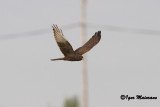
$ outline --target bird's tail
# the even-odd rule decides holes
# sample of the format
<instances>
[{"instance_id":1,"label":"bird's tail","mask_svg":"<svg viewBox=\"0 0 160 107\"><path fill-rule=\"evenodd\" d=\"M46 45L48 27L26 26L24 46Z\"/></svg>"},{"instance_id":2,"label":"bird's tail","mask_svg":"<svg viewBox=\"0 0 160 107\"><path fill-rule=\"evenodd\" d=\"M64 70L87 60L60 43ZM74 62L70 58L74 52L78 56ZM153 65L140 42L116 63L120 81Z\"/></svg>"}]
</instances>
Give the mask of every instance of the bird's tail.
<instances>
[{"instance_id":1,"label":"bird's tail","mask_svg":"<svg viewBox=\"0 0 160 107\"><path fill-rule=\"evenodd\" d=\"M51 59L51 61L62 60L64 60L64 58L58 58L54 59Z\"/></svg>"}]
</instances>

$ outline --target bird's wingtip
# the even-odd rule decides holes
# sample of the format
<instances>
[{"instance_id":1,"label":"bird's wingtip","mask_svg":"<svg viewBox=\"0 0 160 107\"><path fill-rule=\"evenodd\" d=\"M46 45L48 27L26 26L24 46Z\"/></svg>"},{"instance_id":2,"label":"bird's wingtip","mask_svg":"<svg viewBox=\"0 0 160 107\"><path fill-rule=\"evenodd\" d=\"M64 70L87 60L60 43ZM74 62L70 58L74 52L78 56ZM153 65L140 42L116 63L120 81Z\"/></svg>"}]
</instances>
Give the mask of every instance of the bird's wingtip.
<instances>
[{"instance_id":1,"label":"bird's wingtip","mask_svg":"<svg viewBox=\"0 0 160 107\"><path fill-rule=\"evenodd\" d=\"M98 35L101 35L101 31L99 31L94 34Z\"/></svg>"},{"instance_id":2,"label":"bird's wingtip","mask_svg":"<svg viewBox=\"0 0 160 107\"><path fill-rule=\"evenodd\" d=\"M98 31L98 33L101 33L101 31Z\"/></svg>"},{"instance_id":3,"label":"bird's wingtip","mask_svg":"<svg viewBox=\"0 0 160 107\"><path fill-rule=\"evenodd\" d=\"M53 29L57 27L56 23L55 25L54 23L52 26Z\"/></svg>"}]
</instances>

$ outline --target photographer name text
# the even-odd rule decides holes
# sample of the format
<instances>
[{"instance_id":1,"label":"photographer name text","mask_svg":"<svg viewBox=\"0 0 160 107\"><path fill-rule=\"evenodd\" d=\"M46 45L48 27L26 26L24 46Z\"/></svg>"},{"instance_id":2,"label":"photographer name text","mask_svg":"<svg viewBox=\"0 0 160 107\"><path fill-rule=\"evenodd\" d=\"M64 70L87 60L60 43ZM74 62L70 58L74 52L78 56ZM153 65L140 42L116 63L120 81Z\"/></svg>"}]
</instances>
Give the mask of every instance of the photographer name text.
<instances>
[{"instance_id":1,"label":"photographer name text","mask_svg":"<svg viewBox=\"0 0 160 107\"><path fill-rule=\"evenodd\" d=\"M138 100L156 100L157 98L158 97L148 96L139 95L133 96L126 95L122 95L120 96L121 100L128 100L128 101L137 99Z\"/></svg>"}]
</instances>

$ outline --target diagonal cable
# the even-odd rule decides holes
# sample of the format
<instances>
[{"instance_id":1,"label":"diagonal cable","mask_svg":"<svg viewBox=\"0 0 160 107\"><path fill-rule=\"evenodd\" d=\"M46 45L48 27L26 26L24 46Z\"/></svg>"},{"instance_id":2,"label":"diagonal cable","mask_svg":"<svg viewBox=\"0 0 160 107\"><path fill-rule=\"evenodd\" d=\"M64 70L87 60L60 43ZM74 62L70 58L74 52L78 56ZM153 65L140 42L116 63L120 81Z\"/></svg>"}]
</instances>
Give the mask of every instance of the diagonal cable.
<instances>
[{"instance_id":1,"label":"diagonal cable","mask_svg":"<svg viewBox=\"0 0 160 107\"><path fill-rule=\"evenodd\" d=\"M37 30L30 31L18 33L2 34L0 36L0 40L14 39L17 38L25 37L34 36L38 36L44 34L50 33L51 31L51 29L41 29ZM75 28L80 26L80 23L74 23L72 24L64 25L61 27L63 30L67 30Z\"/></svg>"},{"instance_id":2,"label":"diagonal cable","mask_svg":"<svg viewBox=\"0 0 160 107\"><path fill-rule=\"evenodd\" d=\"M156 30L146 29L139 29L135 28L123 27L108 25L101 25L90 23L89 23L86 25L90 28L100 28L104 30L118 32L124 32L135 33L140 34L155 35L160 35L160 30Z\"/></svg>"},{"instance_id":3,"label":"diagonal cable","mask_svg":"<svg viewBox=\"0 0 160 107\"><path fill-rule=\"evenodd\" d=\"M122 32L136 33L138 34L153 35L160 35L160 30L143 29L132 28L124 27L117 26L107 25L102 25L91 23L87 23L87 27L90 28L100 28L102 31L102 29L107 31ZM38 36L44 34L50 33L51 31L51 29L41 29L37 30L30 31L18 33L3 34L0 34L0 40L14 39L23 37ZM81 26L80 22L75 23L61 26L60 25L61 29L66 30L73 29Z\"/></svg>"}]
</instances>

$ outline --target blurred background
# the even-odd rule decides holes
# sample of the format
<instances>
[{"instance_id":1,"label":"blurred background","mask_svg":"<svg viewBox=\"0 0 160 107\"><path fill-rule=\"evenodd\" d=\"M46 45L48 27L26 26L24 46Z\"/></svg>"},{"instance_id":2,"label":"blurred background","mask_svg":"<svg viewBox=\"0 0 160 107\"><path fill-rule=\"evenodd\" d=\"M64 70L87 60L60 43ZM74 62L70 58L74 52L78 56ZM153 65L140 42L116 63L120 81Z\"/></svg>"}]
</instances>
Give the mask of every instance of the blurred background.
<instances>
[{"instance_id":1,"label":"blurred background","mask_svg":"<svg viewBox=\"0 0 160 107\"><path fill-rule=\"evenodd\" d=\"M81 13L81 0L0 0L0 107L77 107L77 105L81 105L81 89L82 85L81 74L81 62L56 61L54 62L50 61L50 59L63 56L58 47L53 36L51 25L56 24L62 29L65 36L75 49L81 46L81 31L80 27ZM87 0L87 40L97 31L102 30L102 37L100 43L87 54L88 58L88 107L157 107L160 105L159 94L160 87L159 85L160 79L160 25L160 1L158 0ZM135 100L129 101L120 99L120 95L124 94L131 96L141 95L158 97L158 100Z\"/></svg>"}]
</instances>

